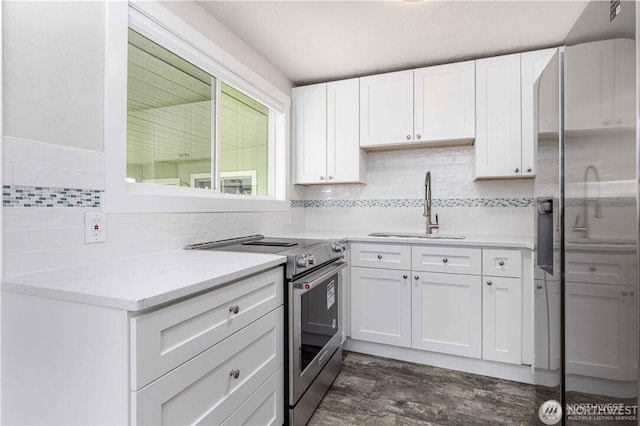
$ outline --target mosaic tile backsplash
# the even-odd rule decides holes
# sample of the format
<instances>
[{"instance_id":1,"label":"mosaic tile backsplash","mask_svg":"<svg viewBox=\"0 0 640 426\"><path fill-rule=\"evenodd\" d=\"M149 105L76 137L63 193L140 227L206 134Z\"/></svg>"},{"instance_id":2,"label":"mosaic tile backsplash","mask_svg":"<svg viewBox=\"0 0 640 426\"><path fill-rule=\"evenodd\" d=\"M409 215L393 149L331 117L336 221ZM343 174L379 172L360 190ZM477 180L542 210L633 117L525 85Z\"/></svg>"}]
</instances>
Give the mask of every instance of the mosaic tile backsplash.
<instances>
[{"instance_id":1,"label":"mosaic tile backsplash","mask_svg":"<svg viewBox=\"0 0 640 426\"><path fill-rule=\"evenodd\" d=\"M424 206L424 199L367 199L345 200L319 200L291 200L291 208L321 208L344 207L368 207L415 208ZM534 203L534 198L452 198L448 199L432 199L432 205L437 208L442 207L531 207Z\"/></svg>"},{"instance_id":2,"label":"mosaic tile backsplash","mask_svg":"<svg viewBox=\"0 0 640 426\"><path fill-rule=\"evenodd\" d=\"M56 207L70 207L93 208L99 208L101 204L102 190L70 188L62 188L40 187L13 185L3 185L3 207L47 207L51 208Z\"/></svg>"}]
</instances>

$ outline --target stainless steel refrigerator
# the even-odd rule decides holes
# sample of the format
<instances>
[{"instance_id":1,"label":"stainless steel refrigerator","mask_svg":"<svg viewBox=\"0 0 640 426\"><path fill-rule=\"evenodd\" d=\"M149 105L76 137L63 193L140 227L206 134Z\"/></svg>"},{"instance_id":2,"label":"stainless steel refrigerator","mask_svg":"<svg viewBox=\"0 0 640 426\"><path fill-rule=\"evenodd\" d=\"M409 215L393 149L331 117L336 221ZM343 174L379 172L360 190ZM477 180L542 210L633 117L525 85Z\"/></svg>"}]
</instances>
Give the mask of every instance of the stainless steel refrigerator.
<instances>
[{"instance_id":1,"label":"stainless steel refrigerator","mask_svg":"<svg viewBox=\"0 0 640 426\"><path fill-rule=\"evenodd\" d=\"M566 38L565 46L553 57L536 82L534 89L537 112L538 173L535 179L534 196L536 203L536 262L534 288L534 366L536 375L538 406L549 399L558 400L563 411L562 422L566 425L582 425L637 424L638 386L638 177L638 129L637 52L638 12L634 1L591 1Z\"/></svg>"}]
</instances>

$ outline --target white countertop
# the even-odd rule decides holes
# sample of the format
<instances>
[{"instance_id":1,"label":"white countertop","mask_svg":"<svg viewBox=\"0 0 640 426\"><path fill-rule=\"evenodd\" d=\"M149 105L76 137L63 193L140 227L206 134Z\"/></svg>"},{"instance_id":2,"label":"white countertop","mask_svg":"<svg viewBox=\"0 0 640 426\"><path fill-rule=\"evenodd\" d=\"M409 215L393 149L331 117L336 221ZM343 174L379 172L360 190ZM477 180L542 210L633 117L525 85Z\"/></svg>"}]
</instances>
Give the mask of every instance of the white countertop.
<instances>
[{"instance_id":1,"label":"white countertop","mask_svg":"<svg viewBox=\"0 0 640 426\"><path fill-rule=\"evenodd\" d=\"M281 237L327 239L343 239L347 241L362 242L373 242L400 243L430 245L464 246L499 247L507 247L533 249L534 247L533 236L490 235L474 234L465 235L465 239L432 239L400 237L374 237L367 235L375 231L368 232L362 231L316 230L307 230L302 232L276 236Z\"/></svg>"},{"instance_id":2,"label":"white countertop","mask_svg":"<svg viewBox=\"0 0 640 426\"><path fill-rule=\"evenodd\" d=\"M140 311L205 290L211 289L231 281L283 264L287 260L284 256L264 254L188 250L176 250L160 253L74 267L5 277L2 282L2 289L10 291L132 311Z\"/></svg>"}]
</instances>

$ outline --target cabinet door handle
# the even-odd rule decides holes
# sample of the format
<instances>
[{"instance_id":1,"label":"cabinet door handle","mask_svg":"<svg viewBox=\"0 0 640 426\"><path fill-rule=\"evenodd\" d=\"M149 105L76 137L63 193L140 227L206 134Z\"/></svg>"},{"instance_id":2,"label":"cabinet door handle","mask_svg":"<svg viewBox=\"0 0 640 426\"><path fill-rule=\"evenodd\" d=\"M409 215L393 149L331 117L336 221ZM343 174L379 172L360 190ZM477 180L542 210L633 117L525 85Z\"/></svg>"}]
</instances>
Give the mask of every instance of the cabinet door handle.
<instances>
[{"instance_id":1,"label":"cabinet door handle","mask_svg":"<svg viewBox=\"0 0 640 426\"><path fill-rule=\"evenodd\" d=\"M532 172L532 168L530 167L529 167L525 170L528 172Z\"/></svg>"},{"instance_id":2,"label":"cabinet door handle","mask_svg":"<svg viewBox=\"0 0 640 426\"><path fill-rule=\"evenodd\" d=\"M589 269L590 272L594 272L598 269L594 266L590 266Z\"/></svg>"},{"instance_id":3,"label":"cabinet door handle","mask_svg":"<svg viewBox=\"0 0 640 426\"><path fill-rule=\"evenodd\" d=\"M403 279L407 279L408 277L407 273L406 275L405 273L403 276Z\"/></svg>"},{"instance_id":4,"label":"cabinet door handle","mask_svg":"<svg viewBox=\"0 0 640 426\"><path fill-rule=\"evenodd\" d=\"M514 171L515 173L519 173L520 171L520 169L519 168L515 168Z\"/></svg>"},{"instance_id":5,"label":"cabinet door handle","mask_svg":"<svg viewBox=\"0 0 640 426\"><path fill-rule=\"evenodd\" d=\"M627 292L626 291L622 291L622 296L626 296L627 294Z\"/></svg>"},{"instance_id":6,"label":"cabinet door handle","mask_svg":"<svg viewBox=\"0 0 640 426\"><path fill-rule=\"evenodd\" d=\"M492 281L487 281L487 285L490 286L493 284Z\"/></svg>"},{"instance_id":7,"label":"cabinet door handle","mask_svg":"<svg viewBox=\"0 0 640 426\"><path fill-rule=\"evenodd\" d=\"M543 288L543 286L539 284L535 286L537 287L536 288L539 290Z\"/></svg>"},{"instance_id":8,"label":"cabinet door handle","mask_svg":"<svg viewBox=\"0 0 640 426\"><path fill-rule=\"evenodd\" d=\"M421 139L421 134L417 134L416 137L417 139Z\"/></svg>"},{"instance_id":9,"label":"cabinet door handle","mask_svg":"<svg viewBox=\"0 0 640 426\"><path fill-rule=\"evenodd\" d=\"M499 261L498 264L500 266L504 266L504 261Z\"/></svg>"},{"instance_id":10,"label":"cabinet door handle","mask_svg":"<svg viewBox=\"0 0 640 426\"><path fill-rule=\"evenodd\" d=\"M411 135L407 135L406 138L407 140L411 140Z\"/></svg>"},{"instance_id":11,"label":"cabinet door handle","mask_svg":"<svg viewBox=\"0 0 640 426\"><path fill-rule=\"evenodd\" d=\"M333 176L328 176L328 179L331 180L333 179Z\"/></svg>"},{"instance_id":12,"label":"cabinet door handle","mask_svg":"<svg viewBox=\"0 0 640 426\"><path fill-rule=\"evenodd\" d=\"M377 259L381 260L383 257L381 254L378 254L377 257Z\"/></svg>"},{"instance_id":13,"label":"cabinet door handle","mask_svg":"<svg viewBox=\"0 0 640 426\"><path fill-rule=\"evenodd\" d=\"M234 314L238 314L239 312L239 306L237 305L233 305L229 307L229 311L233 313Z\"/></svg>"},{"instance_id":14,"label":"cabinet door handle","mask_svg":"<svg viewBox=\"0 0 640 426\"><path fill-rule=\"evenodd\" d=\"M238 369L234 369L230 371L229 375L235 379L237 379L238 378L240 374L240 370Z\"/></svg>"},{"instance_id":15,"label":"cabinet door handle","mask_svg":"<svg viewBox=\"0 0 640 426\"><path fill-rule=\"evenodd\" d=\"M634 290L633 292L632 290L629 294L631 295L629 296L634 296L635 294Z\"/></svg>"},{"instance_id":16,"label":"cabinet door handle","mask_svg":"<svg viewBox=\"0 0 640 426\"><path fill-rule=\"evenodd\" d=\"M324 180L326 178L324 176L320 176L320 180Z\"/></svg>"},{"instance_id":17,"label":"cabinet door handle","mask_svg":"<svg viewBox=\"0 0 640 426\"><path fill-rule=\"evenodd\" d=\"M443 257L442 262L446 264L447 262L448 264L448 258L444 258Z\"/></svg>"},{"instance_id":18,"label":"cabinet door handle","mask_svg":"<svg viewBox=\"0 0 640 426\"><path fill-rule=\"evenodd\" d=\"M415 275L414 278L415 280L419 280L419 275Z\"/></svg>"}]
</instances>

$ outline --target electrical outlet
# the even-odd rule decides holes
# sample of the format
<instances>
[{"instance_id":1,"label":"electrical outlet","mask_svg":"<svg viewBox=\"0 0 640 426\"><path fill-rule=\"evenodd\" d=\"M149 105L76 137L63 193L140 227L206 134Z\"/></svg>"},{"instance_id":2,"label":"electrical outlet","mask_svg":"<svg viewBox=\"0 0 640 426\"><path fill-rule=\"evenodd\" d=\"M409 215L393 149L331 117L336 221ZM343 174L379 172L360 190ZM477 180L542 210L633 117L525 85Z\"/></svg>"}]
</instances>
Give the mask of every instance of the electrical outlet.
<instances>
[{"instance_id":1,"label":"electrical outlet","mask_svg":"<svg viewBox=\"0 0 640 426\"><path fill-rule=\"evenodd\" d=\"M106 218L104 213L85 213L85 243L106 242Z\"/></svg>"}]
</instances>

